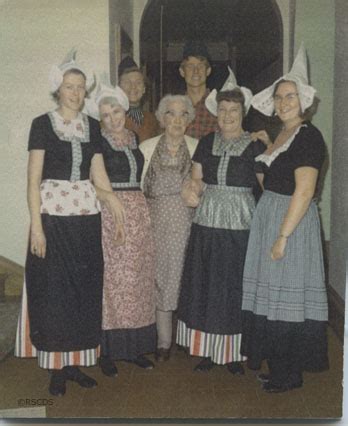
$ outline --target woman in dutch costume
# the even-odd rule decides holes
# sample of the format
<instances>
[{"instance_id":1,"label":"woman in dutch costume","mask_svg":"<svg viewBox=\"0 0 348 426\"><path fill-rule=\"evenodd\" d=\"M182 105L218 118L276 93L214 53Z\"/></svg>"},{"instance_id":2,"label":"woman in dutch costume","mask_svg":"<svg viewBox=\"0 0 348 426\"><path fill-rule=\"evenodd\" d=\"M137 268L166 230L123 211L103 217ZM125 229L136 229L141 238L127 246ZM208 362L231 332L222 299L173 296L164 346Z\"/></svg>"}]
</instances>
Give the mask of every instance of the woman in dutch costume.
<instances>
[{"instance_id":1,"label":"woman in dutch costume","mask_svg":"<svg viewBox=\"0 0 348 426\"><path fill-rule=\"evenodd\" d=\"M248 357L248 366L253 369L260 369L262 360L267 360L270 373L257 375L266 392L282 392L303 386L303 371L321 371L328 368L326 327L328 314L318 210L314 199L319 173L325 157L325 143L319 130L310 123L315 99L315 89L308 85L306 52L302 44L291 71L254 97L252 103L255 108L269 116L275 111L283 126L274 143L269 145L266 152L257 157L258 170L263 179L264 192L259 202L253 218L243 278L243 328L242 353ZM267 138L267 133L261 132L258 137Z\"/></svg>"},{"instance_id":2,"label":"woman in dutch costume","mask_svg":"<svg viewBox=\"0 0 348 426\"><path fill-rule=\"evenodd\" d=\"M187 348L190 355L202 357L201 362L195 367L195 371L208 371L216 364L225 365L232 374L244 374L242 363L245 359L240 353L242 327L241 318L242 276L251 220L255 205L253 188L257 183L253 160L266 148L261 141L252 141L252 135L242 129L242 121L250 103L252 95L249 89L238 87L233 73L230 69L230 74L221 91L217 95L215 89L206 100L207 108L217 116L219 130L202 138L193 157L191 197L198 204L192 224L182 279L182 286L179 300L178 313L177 344Z\"/></svg>"},{"instance_id":3,"label":"woman in dutch costume","mask_svg":"<svg viewBox=\"0 0 348 426\"><path fill-rule=\"evenodd\" d=\"M101 313L103 274L103 261L101 241L101 223L100 206L96 196L107 205L118 225L114 235L116 239L122 237L123 208L112 190L105 171L101 149L101 137L98 122L80 112L87 90L93 81L75 61L75 51L71 51L61 66L52 67L50 75L51 92L58 103L58 109L33 119L29 140L28 189L28 202L31 220L29 244L25 269L25 280L22 303L17 332L15 355L21 357L38 357L39 366L49 370L51 377L49 390L52 395L60 396L65 394L67 380L76 381L80 386L88 388L96 386L97 382L82 372L78 367L95 365L97 360L97 351L101 336ZM96 187L92 186L91 179Z\"/></svg>"},{"instance_id":4,"label":"woman in dutch costume","mask_svg":"<svg viewBox=\"0 0 348 426\"><path fill-rule=\"evenodd\" d=\"M115 246L113 233L114 223L113 217L105 207L102 208L102 238L104 261L103 316L100 366L104 374L110 377L116 376L118 372L115 361L120 360L131 362L144 369L151 369L155 366L144 354L155 353L156 345L154 264L154 255L153 238L148 207L140 187L140 183L144 162L144 158L138 146L139 140L136 134L125 127L127 111L129 107L129 100L121 88L111 86L107 78L99 84L94 101L98 118L101 120L102 136L101 146L106 170L112 187L125 209L124 229L125 233L125 240L123 245Z\"/></svg>"}]
</instances>

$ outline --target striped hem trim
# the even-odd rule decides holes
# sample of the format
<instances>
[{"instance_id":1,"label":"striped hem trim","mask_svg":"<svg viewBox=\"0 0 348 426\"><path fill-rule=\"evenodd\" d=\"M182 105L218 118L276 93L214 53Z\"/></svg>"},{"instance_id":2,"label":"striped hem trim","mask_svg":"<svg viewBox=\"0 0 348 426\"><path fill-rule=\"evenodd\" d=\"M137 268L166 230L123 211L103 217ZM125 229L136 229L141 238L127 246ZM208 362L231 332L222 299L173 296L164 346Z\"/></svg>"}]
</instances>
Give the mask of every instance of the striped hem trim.
<instances>
[{"instance_id":1,"label":"striped hem trim","mask_svg":"<svg viewBox=\"0 0 348 426\"><path fill-rule=\"evenodd\" d=\"M21 308L18 320L14 354L14 356L22 358L38 358L38 366L45 369L61 369L66 366L83 366L87 367L95 365L100 354L100 347L78 351L62 352L50 352L37 350L31 341L30 336L29 319L28 315L26 285L24 281Z\"/></svg>"},{"instance_id":2,"label":"striped hem trim","mask_svg":"<svg viewBox=\"0 0 348 426\"><path fill-rule=\"evenodd\" d=\"M222 365L233 362L245 361L247 357L240 355L240 349L242 336L241 334L229 335L222 335L209 333L189 328L186 325L183 321L178 320L176 343L181 346L188 347L189 349L190 355L204 357L210 357L214 363Z\"/></svg>"}]
</instances>

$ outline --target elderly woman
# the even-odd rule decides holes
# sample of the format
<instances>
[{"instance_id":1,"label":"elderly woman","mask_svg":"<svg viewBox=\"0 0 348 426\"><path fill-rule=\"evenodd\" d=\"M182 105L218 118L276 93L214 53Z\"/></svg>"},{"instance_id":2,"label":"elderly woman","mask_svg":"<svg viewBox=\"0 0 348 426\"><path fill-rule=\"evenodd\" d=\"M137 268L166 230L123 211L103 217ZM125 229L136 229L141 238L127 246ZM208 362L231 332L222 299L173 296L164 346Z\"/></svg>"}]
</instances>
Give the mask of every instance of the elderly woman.
<instances>
[{"instance_id":1,"label":"elderly woman","mask_svg":"<svg viewBox=\"0 0 348 426\"><path fill-rule=\"evenodd\" d=\"M95 190L89 178L99 187L98 194L101 200L106 202L113 213L114 220L122 220L122 208L117 198L113 193L105 171L101 149L101 137L98 122L80 112L90 82L82 68L75 61L75 52L71 52L61 66L52 68L50 76L51 90L58 103L57 109L34 119L29 136L28 201L31 221L29 245L26 262L22 305L17 332L15 355L21 357L38 357L39 367L49 369L51 376L49 390L52 395L60 396L65 394L67 380L71 380L86 388L97 386L97 382L79 370L78 366L90 366L96 364L101 335L101 314L103 275L103 260L101 240L101 224L100 209Z\"/></svg>"},{"instance_id":2,"label":"elderly woman","mask_svg":"<svg viewBox=\"0 0 348 426\"><path fill-rule=\"evenodd\" d=\"M156 359L165 361L169 359L172 340L172 314L177 308L177 304L185 250L192 217L192 208L186 206L181 196L184 185L189 176L191 168L191 158L197 145L197 140L184 135L186 128L195 116L192 104L188 97L179 95L166 95L160 102L156 115L160 124L164 129L164 134L144 142L139 146L145 157L145 164L143 174L143 189L148 202L155 241L156 265L156 321L158 337Z\"/></svg>"},{"instance_id":3,"label":"elderly woman","mask_svg":"<svg viewBox=\"0 0 348 426\"><path fill-rule=\"evenodd\" d=\"M138 136L140 142L158 135L160 132L156 118L153 113L143 110L142 104L146 89L145 85L144 76L137 65L131 57L126 57L121 62L118 69L118 73L119 85L127 95L130 106L126 114L126 128L135 132Z\"/></svg>"},{"instance_id":4,"label":"elderly woman","mask_svg":"<svg viewBox=\"0 0 348 426\"><path fill-rule=\"evenodd\" d=\"M100 366L104 374L111 377L118 375L114 360L125 360L134 363L141 368L150 369L155 365L143 355L156 351L156 336L154 290L154 253L152 233L149 214L145 198L140 188L140 180L144 162L143 154L139 151L137 134L125 128L126 112L129 107L127 96L120 87L113 87L108 84L100 84L95 100L99 108L99 115L102 126L102 139L101 146L107 173L113 189L117 194L125 209L125 243L116 247L113 240L113 219L106 208L102 208L102 237L104 260L103 316Z\"/></svg>"},{"instance_id":5,"label":"elderly woman","mask_svg":"<svg viewBox=\"0 0 348 426\"><path fill-rule=\"evenodd\" d=\"M325 144L320 131L309 122L315 91L308 83L306 68L306 54L302 45L291 71L252 99L254 107L270 116L274 110L284 126L273 144L257 159L263 178L264 192L257 207L252 224L243 280L243 328L242 353L247 356L250 368L259 369L264 358L268 361L269 374L261 374L257 377L263 384L263 389L268 392L282 392L303 386L303 371L320 371L328 368L326 330L328 316L320 231L320 225L316 203L313 201L319 172L325 156Z\"/></svg>"},{"instance_id":6,"label":"elderly woman","mask_svg":"<svg viewBox=\"0 0 348 426\"><path fill-rule=\"evenodd\" d=\"M242 279L250 225L255 203L252 191L256 183L255 158L266 148L261 141L253 142L251 135L242 129L242 121L252 97L249 89L239 88L236 83L231 70L229 79L210 105L207 97L207 106L217 117L219 130L202 138L193 157L192 180L192 187L199 203L194 216L183 274L178 310L177 344L187 347L191 355L204 357L195 367L195 371L209 371L215 364L226 365L229 372L239 375L245 373L241 362L247 359L240 354L241 334L242 330L241 315Z\"/></svg>"}]
</instances>

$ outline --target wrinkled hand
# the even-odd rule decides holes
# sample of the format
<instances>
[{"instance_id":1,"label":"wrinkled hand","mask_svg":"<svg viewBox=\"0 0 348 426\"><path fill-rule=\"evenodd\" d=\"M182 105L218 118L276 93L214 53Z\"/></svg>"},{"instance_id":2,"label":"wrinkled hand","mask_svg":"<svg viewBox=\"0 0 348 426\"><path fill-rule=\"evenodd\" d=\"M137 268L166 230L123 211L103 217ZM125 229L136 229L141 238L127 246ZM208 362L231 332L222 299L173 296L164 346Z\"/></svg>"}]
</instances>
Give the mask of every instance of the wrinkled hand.
<instances>
[{"instance_id":1,"label":"wrinkled hand","mask_svg":"<svg viewBox=\"0 0 348 426\"><path fill-rule=\"evenodd\" d=\"M40 258L45 258L46 254L46 240L45 235L43 231L35 231L31 230L30 237L30 250L32 254L37 256Z\"/></svg>"},{"instance_id":2,"label":"wrinkled hand","mask_svg":"<svg viewBox=\"0 0 348 426\"><path fill-rule=\"evenodd\" d=\"M111 214L115 224L123 224L125 220L125 212L124 208L122 204L115 194L110 192L107 197L105 201L105 205L109 212Z\"/></svg>"},{"instance_id":3,"label":"wrinkled hand","mask_svg":"<svg viewBox=\"0 0 348 426\"><path fill-rule=\"evenodd\" d=\"M125 212L124 207L118 198L115 193L110 192L107 197L105 201L105 205L112 217L114 224L114 236L113 241L116 246L124 245L125 241L125 228L124 230Z\"/></svg>"},{"instance_id":4,"label":"wrinkled hand","mask_svg":"<svg viewBox=\"0 0 348 426\"><path fill-rule=\"evenodd\" d=\"M283 237L278 237L278 238L273 245L272 249L271 250L271 259L274 260L279 260L283 258L285 254L285 250L287 242L287 239Z\"/></svg>"},{"instance_id":5,"label":"wrinkled hand","mask_svg":"<svg viewBox=\"0 0 348 426\"><path fill-rule=\"evenodd\" d=\"M251 133L251 137L253 141L259 140L263 142L266 146L268 146L272 143L269 137L269 136L265 130L260 130L262 131L253 132Z\"/></svg>"},{"instance_id":6,"label":"wrinkled hand","mask_svg":"<svg viewBox=\"0 0 348 426\"><path fill-rule=\"evenodd\" d=\"M199 183L194 180L191 180L190 182L190 186L191 190L192 190L197 194L201 194L203 192L203 188L202 187Z\"/></svg>"},{"instance_id":7,"label":"wrinkled hand","mask_svg":"<svg viewBox=\"0 0 348 426\"><path fill-rule=\"evenodd\" d=\"M194 188L194 182L190 181L188 181L183 184L182 192L181 190L181 196L186 206L194 208L198 206L199 202L199 198L196 192L193 188Z\"/></svg>"},{"instance_id":8,"label":"wrinkled hand","mask_svg":"<svg viewBox=\"0 0 348 426\"><path fill-rule=\"evenodd\" d=\"M198 206L200 200L196 193L193 191L189 191L185 196L184 200L187 207L191 207L194 208Z\"/></svg>"},{"instance_id":9,"label":"wrinkled hand","mask_svg":"<svg viewBox=\"0 0 348 426\"><path fill-rule=\"evenodd\" d=\"M114 241L114 245L119 246L123 245L125 242L125 231L124 226L123 224L115 223L115 230Z\"/></svg>"}]
</instances>

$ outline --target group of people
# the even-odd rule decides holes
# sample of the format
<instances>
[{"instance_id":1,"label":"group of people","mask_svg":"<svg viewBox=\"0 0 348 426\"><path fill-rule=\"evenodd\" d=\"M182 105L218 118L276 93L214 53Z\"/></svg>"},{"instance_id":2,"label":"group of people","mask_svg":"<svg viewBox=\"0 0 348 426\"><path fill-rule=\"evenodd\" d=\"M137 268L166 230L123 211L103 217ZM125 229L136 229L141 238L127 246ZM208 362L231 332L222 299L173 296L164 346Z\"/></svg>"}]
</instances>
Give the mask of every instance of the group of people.
<instances>
[{"instance_id":1,"label":"group of people","mask_svg":"<svg viewBox=\"0 0 348 426\"><path fill-rule=\"evenodd\" d=\"M28 200L31 222L22 303L17 332L15 355L21 357L38 357L39 366L49 370L50 377L49 392L56 396L65 395L67 380L73 380L83 387L95 387L97 382L78 368L98 364L105 375L115 377L118 373L116 361L125 360L147 370L155 367L146 354L154 353L156 362L169 360L173 343L173 313L177 312L176 343L189 355L201 357L194 371L209 371L216 365L225 365L233 375L244 375L244 360L252 370L259 370L266 359L270 373L256 375L266 392L282 392L303 386L303 371L321 371L328 368L326 327L327 307L318 213L314 197L319 173L325 157L325 144L319 130L310 123L315 101L315 91L308 83L305 49L301 47L290 72L254 96L246 87L239 87L231 69L222 89L209 92L205 84L211 70L207 49L202 42L187 42L179 70L186 83L187 94L165 95L160 101L155 115L143 110L142 101L146 86L142 72L131 58L124 59L119 66L117 87L101 80L83 111L85 98L94 81L77 62L74 50L50 74L51 93L58 105L57 109L34 119L29 136ZM250 133L244 130L243 121L251 105L266 116L277 115L283 128L272 142L265 130ZM254 194L263 191L257 205Z\"/></svg>"}]
</instances>

